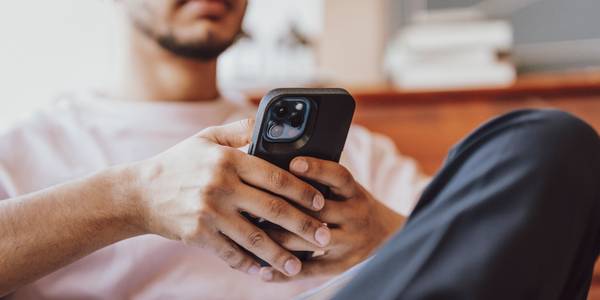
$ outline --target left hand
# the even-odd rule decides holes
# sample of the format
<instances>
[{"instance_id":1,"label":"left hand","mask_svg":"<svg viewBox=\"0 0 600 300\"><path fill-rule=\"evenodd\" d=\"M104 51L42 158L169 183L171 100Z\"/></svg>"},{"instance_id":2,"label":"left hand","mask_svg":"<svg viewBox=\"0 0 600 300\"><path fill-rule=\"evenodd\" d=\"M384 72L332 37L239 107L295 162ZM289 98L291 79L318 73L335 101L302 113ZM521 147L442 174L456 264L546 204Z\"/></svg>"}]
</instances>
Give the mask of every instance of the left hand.
<instances>
[{"instance_id":1,"label":"left hand","mask_svg":"<svg viewBox=\"0 0 600 300\"><path fill-rule=\"evenodd\" d=\"M357 182L346 168L334 162L306 157L297 157L290 163L290 171L299 177L313 180L330 187L335 200L327 199L324 207L321 211L312 213L315 217L329 226L331 230L331 240L327 247L320 248L286 231L273 231L267 232L271 237L285 248L292 251L312 251L325 254L313 258L303 263L301 272L295 276L289 277L269 267L265 267L260 270L261 277L264 281L277 282L301 279L306 277L336 275L346 270L365 259L404 224L405 218L392 210L377 200Z\"/></svg>"}]
</instances>

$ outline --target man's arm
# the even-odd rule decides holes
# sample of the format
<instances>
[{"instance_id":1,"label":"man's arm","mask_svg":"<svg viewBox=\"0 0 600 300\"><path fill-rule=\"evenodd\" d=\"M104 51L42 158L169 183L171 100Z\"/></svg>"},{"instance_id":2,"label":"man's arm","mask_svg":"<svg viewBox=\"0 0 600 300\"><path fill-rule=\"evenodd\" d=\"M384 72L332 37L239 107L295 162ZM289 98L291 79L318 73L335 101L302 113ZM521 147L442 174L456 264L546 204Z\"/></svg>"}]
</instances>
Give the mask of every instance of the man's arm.
<instances>
[{"instance_id":1,"label":"man's arm","mask_svg":"<svg viewBox=\"0 0 600 300\"><path fill-rule=\"evenodd\" d=\"M242 248L253 253L287 276L297 275L301 268L301 262L288 251L275 242L263 231L244 218L239 212L246 212L266 219L294 233L307 243L319 248L329 245L330 230L317 219L306 214L286 200L313 211L322 210L325 200L319 192L293 175L260 159L247 155L236 149L249 142L253 122L243 121L224 126L209 128L155 157L145 161L111 168L88 177L17 198L0 201L0 296L64 266L96 250L120 240L141 234L155 234L207 249L234 268L251 274L259 272L259 265Z\"/></svg>"},{"instance_id":2,"label":"man's arm","mask_svg":"<svg viewBox=\"0 0 600 300\"><path fill-rule=\"evenodd\" d=\"M0 201L0 295L4 295L15 288L39 278L103 247L116 242L142 233L141 228L131 223L136 212L131 209L130 196L133 192L127 188L132 182L134 177L126 168L115 168L98 173L87 178L71 182L17 198Z\"/></svg>"}]
</instances>

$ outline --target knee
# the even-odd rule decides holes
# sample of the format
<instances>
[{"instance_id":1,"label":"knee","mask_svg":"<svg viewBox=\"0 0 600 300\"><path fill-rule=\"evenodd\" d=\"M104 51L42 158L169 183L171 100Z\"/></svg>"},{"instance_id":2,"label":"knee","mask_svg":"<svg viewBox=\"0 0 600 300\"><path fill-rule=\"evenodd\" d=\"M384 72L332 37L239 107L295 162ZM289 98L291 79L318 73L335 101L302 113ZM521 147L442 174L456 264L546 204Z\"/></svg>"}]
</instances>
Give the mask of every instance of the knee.
<instances>
[{"instance_id":1,"label":"knee","mask_svg":"<svg viewBox=\"0 0 600 300\"><path fill-rule=\"evenodd\" d=\"M529 113L530 118L537 120L543 125L540 129L540 133L550 136L554 136L560 140L567 139L572 142L593 143L597 143L598 135L592 127L584 121L577 117L567 112L551 109L541 109L539 110L530 110Z\"/></svg>"},{"instance_id":2,"label":"knee","mask_svg":"<svg viewBox=\"0 0 600 300\"><path fill-rule=\"evenodd\" d=\"M536 109L534 110L526 110L516 111L503 116L504 124L514 129L514 147L522 148L522 150L532 155L532 158L537 158L543 160L554 160L584 155L590 155L597 156L600 152L600 141L598 135L592 127L582 120L569 113L563 111L550 109Z\"/></svg>"},{"instance_id":3,"label":"knee","mask_svg":"<svg viewBox=\"0 0 600 300\"><path fill-rule=\"evenodd\" d=\"M538 187L542 187L548 191L542 199L528 199L533 203L540 203L539 209L546 207L560 207L568 216L578 212L584 212L598 207L597 188L600 177L600 139L597 132L586 122L567 112L556 110L545 109L525 111L520 119L518 129L516 130L518 138L514 141L518 150L517 158L521 161L532 183Z\"/></svg>"},{"instance_id":4,"label":"knee","mask_svg":"<svg viewBox=\"0 0 600 300\"><path fill-rule=\"evenodd\" d=\"M526 109L511 112L498 117L488 122L480 127L465 139L450 150L449 158L454 158L457 154L483 143L494 141L494 145L501 145L495 149L507 147L525 156L541 160L552 159L558 157L568 157L585 150L586 154L600 151L600 141L598 135L592 127L580 119L569 113L553 109Z\"/></svg>"}]
</instances>

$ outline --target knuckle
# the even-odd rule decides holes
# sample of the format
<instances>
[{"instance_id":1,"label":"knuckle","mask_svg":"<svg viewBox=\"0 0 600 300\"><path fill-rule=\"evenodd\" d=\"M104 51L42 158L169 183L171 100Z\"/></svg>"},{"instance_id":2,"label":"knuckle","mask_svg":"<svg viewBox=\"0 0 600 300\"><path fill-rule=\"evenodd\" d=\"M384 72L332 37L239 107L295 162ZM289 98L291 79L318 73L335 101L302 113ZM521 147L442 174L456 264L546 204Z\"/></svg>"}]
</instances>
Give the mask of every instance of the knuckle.
<instances>
[{"instance_id":1,"label":"knuckle","mask_svg":"<svg viewBox=\"0 0 600 300\"><path fill-rule=\"evenodd\" d=\"M219 152L215 160L215 166L217 170L223 170L221 171L229 172L235 169L235 164L234 162L237 156L235 152L233 152L238 150L229 149L224 147L220 147Z\"/></svg>"},{"instance_id":2,"label":"knuckle","mask_svg":"<svg viewBox=\"0 0 600 300\"><path fill-rule=\"evenodd\" d=\"M238 260L233 263L231 263L229 264L230 268L237 270L242 270L243 268L246 264L244 259L239 259L241 260Z\"/></svg>"},{"instance_id":3,"label":"knuckle","mask_svg":"<svg viewBox=\"0 0 600 300\"><path fill-rule=\"evenodd\" d=\"M202 162L209 166L213 169L222 169L231 165L234 165L232 161L235 155L230 151L234 149L228 147L212 143L207 149L206 153L203 158Z\"/></svg>"},{"instance_id":4,"label":"knuckle","mask_svg":"<svg viewBox=\"0 0 600 300\"><path fill-rule=\"evenodd\" d=\"M222 259L228 262L232 262L235 261L236 256L236 252L233 248L229 248L229 247L221 251L219 255Z\"/></svg>"},{"instance_id":5,"label":"knuckle","mask_svg":"<svg viewBox=\"0 0 600 300\"><path fill-rule=\"evenodd\" d=\"M249 234L248 233L247 241L250 246L254 248L260 247L260 246L264 244L265 238L266 238L262 232L258 231L254 231Z\"/></svg>"},{"instance_id":6,"label":"knuckle","mask_svg":"<svg viewBox=\"0 0 600 300\"><path fill-rule=\"evenodd\" d=\"M239 254L237 250L232 247L228 247L220 252L219 257L227 263L231 268L236 269L240 269L244 264L244 258L240 255Z\"/></svg>"},{"instance_id":7,"label":"knuckle","mask_svg":"<svg viewBox=\"0 0 600 300\"><path fill-rule=\"evenodd\" d=\"M272 218L278 218L285 214L287 209L287 207L286 203L282 200L275 198L270 200L268 204L269 208L269 213Z\"/></svg>"},{"instance_id":8,"label":"knuckle","mask_svg":"<svg viewBox=\"0 0 600 300\"><path fill-rule=\"evenodd\" d=\"M219 178L215 178L211 183L207 184L201 192L203 197L209 199L219 199L234 194L235 190L232 185L228 184L225 179Z\"/></svg>"},{"instance_id":9,"label":"knuckle","mask_svg":"<svg viewBox=\"0 0 600 300\"><path fill-rule=\"evenodd\" d=\"M283 172L279 171L275 171L270 174L269 180L272 185L276 188L278 189L282 189L286 187L289 183L289 179Z\"/></svg>"},{"instance_id":10,"label":"knuckle","mask_svg":"<svg viewBox=\"0 0 600 300\"><path fill-rule=\"evenodd\" d=\"M339 172L339 178L341 178L341 181L344 186L352 184L354 181L354 179L351 173L346 169L342 167L338 172Z\"/></svg>"}]
</instances>

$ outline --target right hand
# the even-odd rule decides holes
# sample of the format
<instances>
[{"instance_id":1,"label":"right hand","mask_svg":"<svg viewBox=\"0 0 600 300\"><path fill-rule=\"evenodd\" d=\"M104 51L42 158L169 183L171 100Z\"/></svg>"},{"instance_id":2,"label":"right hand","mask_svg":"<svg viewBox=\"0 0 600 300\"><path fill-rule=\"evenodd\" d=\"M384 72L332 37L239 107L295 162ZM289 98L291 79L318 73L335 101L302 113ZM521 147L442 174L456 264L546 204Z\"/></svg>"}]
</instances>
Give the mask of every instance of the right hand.
<instances>
[{"instance_id":1,"label":"right hand","mask_svg":"<svg viewBox=\"0 0 600 300\"><path fill-rule=\"evenodd\" d=\"M253 120L243 120L229 125L208 128L154 158L138 163L136 168L138 192L139 224L144 232L156 234L210 250L233 268L251 274L257 274L261 267L240 246L259 257L284 274L292 276L300 272L302 262L275 242L263 231L244 218L240 213L246 212L277 224L318 247L326 247L330 239L330 231L324 224L293 206L286 199L315 212L323 208L324 198L317 190L286 171L258 158L246 154L237 149L250 143Z\"/></svg>"}]
</instances>

